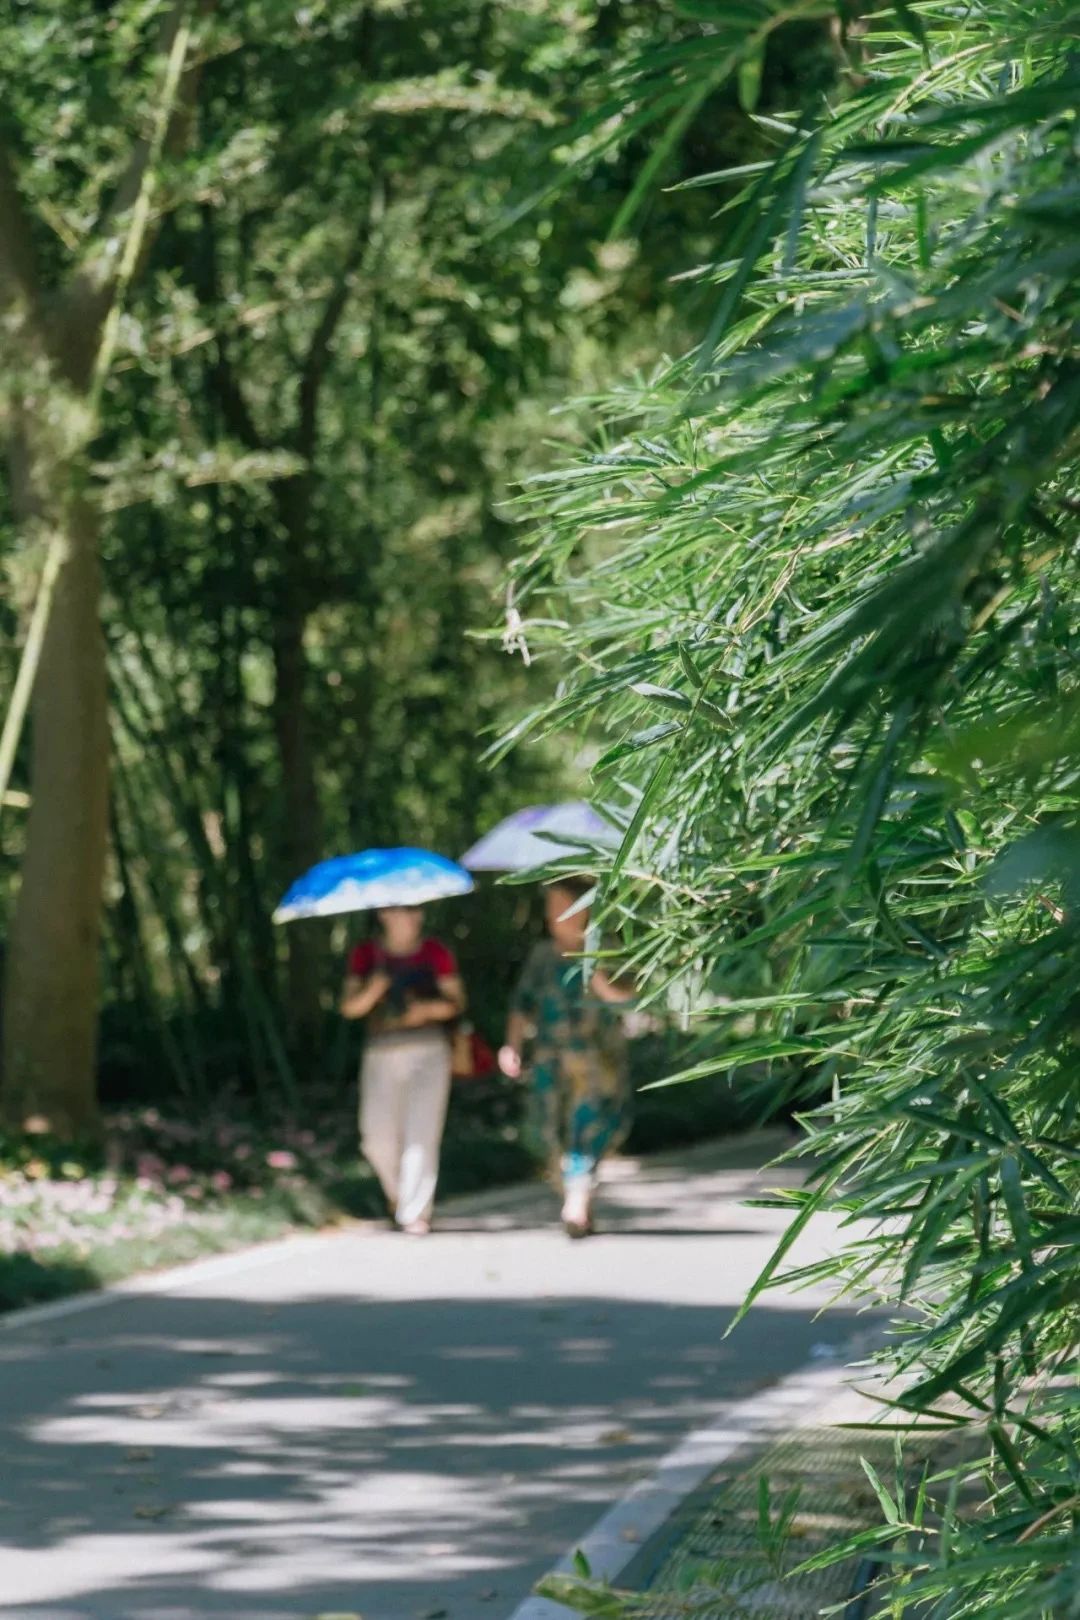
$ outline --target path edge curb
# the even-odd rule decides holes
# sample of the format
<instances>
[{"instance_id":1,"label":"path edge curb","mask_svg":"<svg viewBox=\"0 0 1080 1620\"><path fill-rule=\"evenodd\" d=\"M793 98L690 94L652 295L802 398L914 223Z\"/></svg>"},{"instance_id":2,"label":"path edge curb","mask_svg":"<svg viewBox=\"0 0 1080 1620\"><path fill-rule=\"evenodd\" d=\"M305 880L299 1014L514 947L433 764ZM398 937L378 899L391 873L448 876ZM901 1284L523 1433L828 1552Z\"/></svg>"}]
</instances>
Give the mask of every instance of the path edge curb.
<instances>
[{"instance_id":1,"label":"path edge curb","mask_svg":"<svg viewBox=\"0 0 1080 1620\"><path fill-rule=\"evenodd\" d=\"M857 1370L882 1337L875 1331L848 1341L838 1362L825 1366L812 1360L763 1391L743 1401L719 1403L700 1426L685 1436L646 1476L620 1497L547 1573L573 1574L575 1553L582 1553L588 1562L592 1579L614 1584L686 1502L729 1457L749 1444L773 1438L785 1425L793 1426L854 1380ZM508 1620L567 1620L576 1612L561 1603L532 1593L509 1614Z\"/></svg>"}]
</instances>

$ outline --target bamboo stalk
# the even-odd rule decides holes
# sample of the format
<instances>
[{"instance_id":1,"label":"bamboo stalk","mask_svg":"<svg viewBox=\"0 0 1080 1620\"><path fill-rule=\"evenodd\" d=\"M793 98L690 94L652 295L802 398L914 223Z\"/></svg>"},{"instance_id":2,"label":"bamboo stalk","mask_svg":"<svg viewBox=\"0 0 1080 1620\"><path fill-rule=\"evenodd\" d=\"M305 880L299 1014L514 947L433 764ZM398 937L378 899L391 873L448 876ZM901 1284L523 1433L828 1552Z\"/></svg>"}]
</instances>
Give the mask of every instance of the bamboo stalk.
<instances>
[{"instance_id":1,"label":"bamboo stalk","mask_svg":"<svg viewBox=\"0 0 1080 1620\"><path fill-rule=\"evenodd\" d=\"M254 1078L262 1080L263 1058L290 1102L298 1102L297 1082L270 1003L251 966L250 957L233 916L226 873L210 847L193 789L202 771L201 761L188 743L183 748L186 776L176 773L168 749L160 747L160 729L156 727L143 692L114 655L112 659L116 715L145 759L149 760L179 828L188 839L201 877L205 916L219 966L224 967L236 983L239 1008L247 1029ZM162 676L144 639L137 635L140 655L158 697L166 699L162 714L180 723L183 713L175 703L172 686ZM137 722L129 710L128 699L139 713ZM163 895L155 898L160 911L164 905ZM196 977L194 966L187 960L189 974Z\"/></svg>"},{"instance_id":2,"label":"bamboo stalk","mask_svg":"<svg viewBox=\"0 0 1080 1620\"><path fill-rule=\"evenodd\" d=\"M154 125L117 272L117 276L94 361L86 400L85 437L92 435L103 389L115 350L123 303L145 245L158 166L174 110L193 33L185 9L180 11L167 62ZM26 641L0 739L0 809L6 801L8 785L35 682L58 577L69 550L69 541L60 527L51 534Z\"/></svg>"},{"instance_id":3,"label":"bamboo stalk","mask_svg":"<svg viewBox=\"0 0 1080 1620\"><path fill-rule=\"evenodd\" d=\"M50 538L32 615L21 657L15 683L0 737L0 806L18 803L18 796L9 794L9 783L41 656L52 600L60 570L67 553L67 540L61 531L55 531ZM29 795L23 795L24 807L29 806Z\"/></svg>"},{"instance_id":4,"label":"bamboo stalk","mask_svg":"<svg viewBox=\"0 0 1080 1620\"><path fill-rule=\"evenodd\" d=\"M138 807L138 798L118 750L114 754L114 775L119 810L125 814L145 870L146 887L169 945L169 962L176 1001L181 1010L193 1087L205 1093L207 1068L195 1021L195 1014L206 1014L207 1004L203 989L185 948L183 932L168 902L171 889L167 874L161 871L160 840L150 838ZM188 993L186 997L181 987L186 983Z\"/></svg>"},{"instance_id":5,"label":"bamboo stalk","mask_svg":"<svg viewBox=\"0 0 1080 1620\"><path fill-rule=\"evenodd\" d=\"M147 966L137 894L118 807L114 801L112 819L112 840L124 896L118 907L118 914L126 924L129 937L127 943L130 954L130 964L138 996L157 1035L165 1061L180 1094L192 1100L197 1096L199 1089L169 1025ZM125 944L118 939L117 946L122 961Z\"/></svg>"},{"instance_id":6,"label":"bamboo stalk","mask_svg":"<svg viewBox=\"0 0 1080 1620\"><path fill-rule=\"evenodd\" d=\"M147 148L145 163L132 209L112 295L94 362L87 396L88 414L91 423L95 422L104 386L115 351L123 307L146 243L152 201L158 180L158 168L174 112L192 38L191 26L186 6L178 10L178 19L168 55L155 117Z\"/></svg>"}]
</instances>

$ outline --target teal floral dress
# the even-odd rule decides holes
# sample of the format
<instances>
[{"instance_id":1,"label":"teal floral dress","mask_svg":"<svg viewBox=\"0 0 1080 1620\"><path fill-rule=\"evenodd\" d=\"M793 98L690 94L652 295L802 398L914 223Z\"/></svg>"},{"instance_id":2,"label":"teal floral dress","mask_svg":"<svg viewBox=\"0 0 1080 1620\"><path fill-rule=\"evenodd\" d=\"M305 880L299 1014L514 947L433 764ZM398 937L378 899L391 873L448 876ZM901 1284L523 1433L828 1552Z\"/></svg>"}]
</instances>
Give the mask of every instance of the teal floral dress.
<instances>
[{"instance_id":1,"label":"teal floral dress","mask_svg":"<svg viewBox=\"0 0 1080 1620\"><path fill-rule=\"evenodd\" d=\"M529 1124L534 1146L568 1178L591 1175L602 1156L624 1139L630 1124L630 1099L622 1008L601 1001L586 989L580 959L563 956L549 939L536 944L528 959L514 999L514 1010L522 1015L530 1031L523 1056L530 1083Z\"/></svg>"}]
</instances>

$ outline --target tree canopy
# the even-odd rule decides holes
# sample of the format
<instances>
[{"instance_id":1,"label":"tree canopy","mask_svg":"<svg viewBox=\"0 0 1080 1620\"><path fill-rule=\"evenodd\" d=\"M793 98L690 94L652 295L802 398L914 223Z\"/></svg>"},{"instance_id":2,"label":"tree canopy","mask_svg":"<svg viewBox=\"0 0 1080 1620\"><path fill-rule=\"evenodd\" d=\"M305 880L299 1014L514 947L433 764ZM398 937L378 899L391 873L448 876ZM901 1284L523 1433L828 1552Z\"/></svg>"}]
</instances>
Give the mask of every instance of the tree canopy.
<instances>
[{"instance_id":1,"label":"tree canopy","mask_svg":"<svg viewBox=\"0 0 1080 1620\"><path fill-rule=\"evenodd\" d=\"M516 537L504 500L515 477L547 460L548 408L673 327L667 275L706 225L710 204L687 192L657 204L648 253L604 238L638 155L632 141L611 151L574 198L534 202L576 118L596 104L599 67L614 48L674 27L660 6L631 18L607 4L396 4L99 5L53 0L19 8L0 24L2 279L12 345L2 378L10 473L0 497L9 632L26 645L6 735L8 926L4 1093L9 1116L90 1125L96 1108L95 1030L104 1008L103 1074L114 1094L142 1087L161 1071L188 1096L231 1077L279 1088L320 1069L341 941L316 924L276 934L268 918L287 881L322 854L364 844L419 840L457 854L488 821L532 798L556 796L574 775L557 749L538 749L491 772L481 754L524 695L522 670L477 636L497 614ZM515 958L513 907L480 896L468 921L494 1018ZM35 715L24 727L22 702L36 673ZM729 123L700 148L727 151Z\"/></svg>"}]
</instances>

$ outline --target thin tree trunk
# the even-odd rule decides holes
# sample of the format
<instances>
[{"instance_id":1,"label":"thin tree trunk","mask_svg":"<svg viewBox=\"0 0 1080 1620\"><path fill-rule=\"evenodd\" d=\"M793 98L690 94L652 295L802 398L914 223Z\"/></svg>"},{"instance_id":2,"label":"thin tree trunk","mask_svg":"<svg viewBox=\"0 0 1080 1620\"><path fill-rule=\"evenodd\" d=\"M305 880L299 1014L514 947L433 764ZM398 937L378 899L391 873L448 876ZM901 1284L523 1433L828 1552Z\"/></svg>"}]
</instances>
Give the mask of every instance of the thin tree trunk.
<instances>
[{"instance_id":1,"label":"thin tree trunk","mask_svg":"<svg viewBox=\"0 0 1080 1620\"><path fill-rule=\"evenodd\" d=\"M276 485L275 492L282 553L274 588L271 637L274 672L273 713L282 787L282 828L278 843L281 879L289 882L323 855L323 825L308 705L309 675L305 636L311 600L312 523L318 449L320 392L332 354L333 342L350 297L352 280L364 257L372 225L383 207L381 189L373 184L367 215L357 230L316 322L297 382L295 422L283 442L305 462L305 471ZM287 930L287 1012L289 1043L295 1062L312 1074L318 1068L323 1034L321 998L325 946L319 926L293 922ZM249 406L226 342L219 338L213 374L217 398L225 423L241 442L255 450L267 443ZM196 276L202 298L213 299L219 293L213 216L206 210Z\"/></svg>"},{"instance_id":2,"label":"thin tree trunk","mask_svg":"<svg viewBox=\"0 0 1080 1620\"><path fill-rule=\"evenodd\" d=\"M286 577L273 623L274 719L281 773L283 821L280 849L282 865L289 878L297 876L323 856L322 818L308 714L308 671L305 644L306 613ZM291 1046L298 1061L310 1070L317 1064L322 1045L322 938L318 925L301 922L288 925L288 1024Z\"/></svg>"},{"instance_id":3,"label":"thin tree trunk","mask_svg":"<svg viewBox=\"0 0 1080 1620\"><path fill-rule=\"evenodd\" d=\"M319 436L319 404L333 343L349 300L353 276L364 258L374 220L381 205L381 191L373 184L366 216L357 230L313 332L298 382L296 427L293 446L304 459L307 471L276 486L278 511L286 543L278 581L272 634L275 675L274 711L283 787L284 826L281 853L288 875L293 878L323 855L323 827L308 703L309 674L305 638L311 594L312 532ZM321 1057L323 1030L321 998L324 951L323 933L316 926L301 922L288 925L289 1022L291 1043L297 1059L313 1073Z\"/></svg>"},{"instance_id":4,"label":"thin tree trunk","mask_svg":"<svg viewBox=\"0 0 1080 1620\"><path fill-rule=\"evenodd\" d=\"M39 1115L60 1135L96 1128L95 1048L100 970L100 913L108 837L108 753L105 646L99 618L100 560L94 516L85 502L72 501L66 515L67 554L59 572L33 700L32 797L24 859L7 954L4 1029L4 1112L14 1124Z\"/></svg>"},{"instance_id":5,"label":"thin tree trunk","mask_svg":"<svg viewBox=\"0 0 1080 1620\"><path fill-rule=\"evenodd\" d=\"M234 800L231 839L235 852L235 869L241 908L248 918L252 969L256 979L270 999L276 1003L276 941L265 890L265 879L256 856L257 818L252 796L254 776L246 725L249 703L243 668L246 627L243 609L234 604L230 617L227 654L233 723L228 742L230 756L225 762Z\"/></svg>"},{"instance_id":6,"label":"thin tree trunk","mask_svg":"<svg viewBox=\"0 0 1080 1620\"><path fill-rule=\"evenodd\" d=\"M280 881L289 882L322 856L323 825L308 711L309 671L305 644L312 491L310 460L315 450L317 393L320 376L313 367L301 382L301 426L297 433L310 469L276 486L283 555L272 605L271 645L274 670L273 716L282 791L281 833L277 843ZM289 1048L299 1071L315 1072L319 1062L323 1032L321 1001L324 944L317 925L290 924L286 936L287 964L286 1016ZM214 377L225 419L242 442L256 448L262 443L224 347L220 346Z\"/></svg>"}]
</instances>

